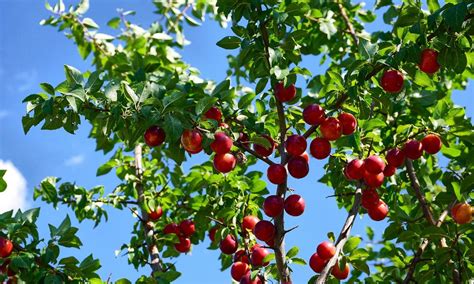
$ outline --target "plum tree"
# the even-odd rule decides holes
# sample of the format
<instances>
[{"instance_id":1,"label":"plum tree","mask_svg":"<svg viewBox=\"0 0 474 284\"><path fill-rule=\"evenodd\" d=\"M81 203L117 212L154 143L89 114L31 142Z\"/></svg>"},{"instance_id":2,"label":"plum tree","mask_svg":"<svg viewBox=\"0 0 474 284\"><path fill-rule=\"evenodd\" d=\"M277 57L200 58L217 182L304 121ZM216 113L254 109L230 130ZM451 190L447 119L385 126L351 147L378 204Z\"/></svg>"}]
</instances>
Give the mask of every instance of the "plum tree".
<instances>
[{"instance_id":1,"label":"plum tree","mask_svg":"<svg viewBox=\"0 0 474 284\"><path fill-rule=\"evenodd\" d=\"M27 112L21 121L26 134L35 125L47 130L61 129L74 134L84 123L90 126L90 137L110 159L97 169L97 176L115 173L119 181L113 190L99 186L88 189L55 177L47 177L35 188L34 197L54 206L69 206L79 221L92 220L99 226L110 210L130 210L137 219L128 242L121 247L135 269L150 268L137 283L170 283L181 275L173 259L201 244L207 232L212 242L209 249L220 250L222 269L230 268L230 277L241 283L292 282L292 265L307 265L297 246L286 250L286 234L298 234L298 228L285 228L285 217L300 215L304 210L318 205L303 201L307 189L298 187L298 194L291 193L293 178L304 179L313 169L323 173L319 181L334 190L331 201L348 214L345 220L330 220L342 224L341 234L328 233L328 240L319 245L309 260L308 282L318 283L347 278L352 281L408 283L413 282L462 283L474 277L472 219L474 130L462 107L455 105L452 98L453 90L465 88L474 71L473 29L474 25L474 4L468 1L448 1L442 6L435 0L422 5L421 1L377 1L371 9L348 1L204 1L153 1L159 18L147 29L130 21L131 12L121 12L107 23L115 34L107 34L86 14L90 1L83 0L67 9L62 2L46 6L53 14L40 23L65 31L77 46L81 56L93 65L84 72L68 65L64 66L65 80L56 85L41 83L42 91L25 97ZM89 256L81 262L73 257L59 260L59 247L80 247L81 243L67 217L59 227L50 226L51 240L43 247L35 225L39 209L15 214L8 212L0 215L0 265L8 266L15 275L1 276L0 280L20 280L27 283L102 282L97 274L101 262ZM216 46L236 52L228 55L229 68L220 83L201 78L197 69L183 61L178 52L188 43L184 30L200 24L206 18L231 26ZM384 231L375 235L371 228L366 229L367 238L350 235L358 214L376 221L383 220ZM368 33L362 23L375 21L377 11L391 30ZM303 58L317 57L322 67L314 71L304 67ZM310 140L310 155L325 164L323 168L310 169L311 161L305 150ZM183 168L190 155L200 154L202 163ZM328 215L314 217L314 226ZM159 207L162 216L149 215ZM270 184L265 183L263 164ZM272 219L263 221L263 213Z\"/></svg>"}]
</instances>

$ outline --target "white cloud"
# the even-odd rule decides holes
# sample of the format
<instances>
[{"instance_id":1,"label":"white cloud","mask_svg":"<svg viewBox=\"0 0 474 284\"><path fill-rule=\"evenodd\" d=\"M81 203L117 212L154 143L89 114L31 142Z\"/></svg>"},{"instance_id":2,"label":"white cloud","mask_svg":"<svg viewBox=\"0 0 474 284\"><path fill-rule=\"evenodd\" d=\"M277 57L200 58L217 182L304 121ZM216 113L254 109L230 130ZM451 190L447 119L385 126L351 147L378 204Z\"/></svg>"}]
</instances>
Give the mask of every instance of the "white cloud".
<instances>
[{"instance_id":1,"label":"white cloud","mask_svg":"<svg viewBox=\"0 0 474 284\"><path fill-rule=\"evenodd\" d=\"M70 157L69 159L65 160L64 164L67 166L75 166L83 163L85 159L85 156L81 154Z\"/></svg>"},{"instance_id":2,"label":"white cloud","mask_svg":"<svg viewBox=\"0 0 474 284\"><path fill-rule=\"evenodd\" d=\"M0 193L0 212L10 211L9 210L21 208L23 210L29 206L27 199L27 182L22 174L14 165L11 161L6 161L0 160L0 169L7 170L4 176L4 180L7 182L7 187L5 191Z\"/></svg>"}]
</instances>

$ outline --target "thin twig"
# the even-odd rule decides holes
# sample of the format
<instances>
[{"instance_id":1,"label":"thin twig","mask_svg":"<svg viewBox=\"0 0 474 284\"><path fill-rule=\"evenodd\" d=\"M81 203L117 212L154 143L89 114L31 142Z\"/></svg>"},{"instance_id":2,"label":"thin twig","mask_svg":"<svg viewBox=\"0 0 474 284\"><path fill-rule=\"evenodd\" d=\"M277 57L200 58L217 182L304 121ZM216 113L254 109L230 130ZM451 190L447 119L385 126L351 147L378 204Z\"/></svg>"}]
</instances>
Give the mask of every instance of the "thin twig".
<instances>
[{"instance_id":1,"label":"thin twig","mask_svg":"<svg viewBox=\"0 0 474 284\"><path fill-rule=\"evenodd\" d=\"M362 189L359 185L355 192L355 196L353 205L349 212L341 231L335 244L336 248L336 252L334 256L328 261L325 267L317 279L315 283L318 284L326 283L327 278L333 267L335 265L339 255L344 245L349 238L351 229L354 223L356 217L358 213L361 202Z\"/></svg>"},{"instance_id":2,"label":"thin twig","mask_svg":"<svg viewBox=\"0 0 474 284\"><path fill-rule=\"evenodd\" d=\"M308 138L310 135L311 137L311 134L315 132L319 125L314 125L310 127L303 135L303 137Z\"/></svg>"},{"instance_id":3,"label":"thin twig","mask_svg":"<svg viewBox=\"0 0 474 284\"><path fill-rule=\"evenodd\" d=\"M326 198L336 197L351 196L355 195L355 192L351 192L347 193L337 194L326 196Z\"/></svg>"},{"instance_id":4,"label":"thin twig","mask_svg":"<svg viewBox=\"0 0 474 284\"><path fill-rule=\"evenodd\" d=\"M274 162L267 157L262 156L252 149L246 146L240 142L238 141L237 141L233 144L242 150L247 152L251 154L257 158L261 160L269 165L272 165L276 163Z\"/></svg>"}]
</instances>

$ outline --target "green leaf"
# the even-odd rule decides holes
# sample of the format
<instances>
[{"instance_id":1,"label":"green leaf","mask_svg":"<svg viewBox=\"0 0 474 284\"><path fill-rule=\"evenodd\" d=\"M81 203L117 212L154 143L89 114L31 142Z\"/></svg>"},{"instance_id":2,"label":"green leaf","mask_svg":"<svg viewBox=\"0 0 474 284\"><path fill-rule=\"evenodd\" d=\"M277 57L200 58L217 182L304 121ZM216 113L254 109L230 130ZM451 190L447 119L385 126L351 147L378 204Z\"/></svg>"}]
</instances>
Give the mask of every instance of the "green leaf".
<instances>
[{"instance_id":1,"label":"green leaf","mask_svg":"<svg viewBox=\"0 0 474 284\"><path fill-rule=\"evenodd\" d=\"M241 97L238 103L238 107L241 109L243 109L250 105L255 97L257 95L254 93L249 93Z\"/></svg>"},{"instance_id":2,"label":"green leaf","mask_svg":"<svg viewBox=\"0 0 474 284\"><path fill-rule=\"evenodd\" d=\"M67 82L73 86L74 85L81 85L83 81L83 76L81 72L77 69L73 67L68 65L64 65Z\"/></svg>"},{"instance_id":3,"label":"green leaf","mask_svg":"<svg viewBox=\"0 0 474 284\"><path fill-rule=\"evenodd\" d=\"M291 259L292 262L299 265L307 265L307 263L304 259L295 257Z\"/></svg>"},{"instance_id":4,"label":"green leaf","mask_svg":"<svg viewBox=\"0 0 474 284\"><path fill-rule=\"evenodd\" d=\"M4 176L6 172L6 170L1 170L0 168L0 192L6 191L4 190L7 188L7 184L5 180L4 181Z\"/></svg>"},{"instance_id":5,"label":"green leaf","mask_svg":"<svg viewBox=\"0 0 474 284\"><path fill-rule=\"evenodd\" d=\"M90 18L84 18L82 22L85 26L91 29L99 29L99 27L97 23L93 20Z\"/></svg>"},{"instance_id":6,"label":"green leaf","mask_svg":"<svg viewBox=\"0 0 474 284\"><path fill-rule=\"evenodd\" d=\"M214 97L204 97L198 101L195 107L195 112L197 115L201 115L206 111L213 106L218 99Z\"/></svg>"},{"instance_id":7,"label":"green leaf","mask_svg":"<svg viewBox=\"0 0 474 284\"><path fill-rule=\"evenodd\" d=\"M344 244L343 250L345 253L349 253L357 248L360 243L362 239L361 238L356 236L351 236L348 241Z\"/></svg>"},{"instance_id":8,"label":"green leaf","mask_svg":"<svg viewBox=\"0 0 474 284\"><path fill-rule=\"evenodd\" d=\"M92 275L92 273L98 270L101 266L99 260L97 260L93 259L92 255L89 255L87 258L82 261L79 267L83 272L84 274L88 275Z\"/></svg>"},{"instance_id":9,"label":"green leaf","mask_svg":"<svg viewBox=\"0 0 474 284\"><path fill-rule=\"evenodd\" d=\"M359 260L354 260L350 262L354 267L354 268L367 274L370 275L370 271L369 267L365 261Z\"/></svg>"},{"instance_id":10,"label":"green leaf","mask_svg":"<svg viewBox=\"0 0 474 284\"><path fill-rule=\"evenodd\" d=\"M111 28L115 29L119 28L120 24L120 20L121 21L119 17L115 17L111 19L107 22L107 26L111 27Z\"/></svg>"},{"instance_id":11,"label":"green leaf","mask_svg":"<svg viewBox=\"0 0 474 284\"><path fill-rule=\"evenodd\" d=\"M56 94L55 93L55 90L53 86L47 83L40 83L40 87L49 94L52 95ZM23 103L25 101L24 99Z\"/></svg>"},{"instance_id":12,"label":"green leaf","mask_svg":"<svg viewBox=\"0 0 474 284\"><path fill-rule=\"evenodd\" d=\"M114 160L111 160L106 163L100 166L97 171L96 176L99 176L104 175L110 172L117 164L118 163Z\"/></svg>"},{"instance_id":13,"label":"green leaf","mask_svg":"<svg viewBox=\"0 0 474 284\"><path fill-rule=\"evenodd\" d=\"M295 257L298 253L299 252L299 248L295 246L296 247L292 247L287 253L286 256L287 258L291 258Z\"/></svg>"},{"instance_id":14,"label":"green leaf","mask_svg":"<svg viewBox=\"0 0 474 284\"><path fill-rule=\"evenodd\" d=\"M96 71L92 73L91 74L88 79L85 86L85 91L87 92L91 92L93 93L98 91L101 87L103 83L103 82L100 78L100 72Z\"/></svg>"},{"instance_id":15,"label":"green leaf","mask_svg":"<svg viewBox=\"0 0 474 284\"><path fill-rule=\"evenodd\" d=\"M428 7L430 12L432 13L440 9L440 6L438 0L429 0L427 1Z\"/></svg>"},{"instance_id":16,"label":"green leaf","mask_svg":"<svg viewBox=\"0 0 474 284\"><path fill-rule=\"evenodd\" d=\"M139 99L135 92L128 84L124 84L125 92L135 105L138 101L139 101Z\"/></svg>"},{"instance_id":17,"label":"green leaf","mask_svg":"<svg viewBox=\"0 0 474 284\"><path fill-rule=\"evenodd\" d=\"M380 119L376 118L374 119L368 120L363 122L362 129L364 129L366 131L370 131L377 128L382 128L386 126L386 123Z\"/></svg>"},{"instance_id":18,"label":"green leaf","mask_svg":"<svg viewBox=\"0 0 474 284\"><path fill-rule=\"evenodd\" d=\"M117 100L117 92L120 88L119 85L113 82L110 82L105 88L105 96L112 102L116 102Z\"/></svg>"},{"instance_id":19,"label":"green leaf","mask_svg":"<svg viewBox=\"0 0 474 284\"><path fill-rule=\"evenodd\" d=\"M419 19L421 11L418 7L409 5L403 5L402 8L398 18L395 24L395 27L401 27L410 26L414 24L419 21Z\"/></svg>"},{"instance_id":20,"label":"green leaf","mask_svg":"<svg viewBox=\"0 0 474 284\"><path fill-rule=\"evenodd\" d=\"M368 235L369 240L373 240L374 234L374 232L372 228L367 226L365 229L366 231L367 237Z\"/></svg>"},{"instance_id":21,"label":"green leaf","mask_svg":"<svg viewBox=\"0 0 474 284\"><path fill-rule=\"evenodd\" d=\"M200 23L185 13L184 12L184 16L187 23L191 26L199 26L202 24Z\"/></svg>"},{"instance_id":22,"label":"green leaf","mask_svg":"<svg viewBox=\"0 0 474 284\"><path fill-rule=\"evenodd\" d=\"M155 39L163 41L170 41L174 39L169 35L165 33L154 33L152 36L153 39Z\"/></svg>"},{"instance_id":23,"label":"green leaf","mask_svg":"<svg viewBox=\"0 0 474 284\"><path fill-rule=\"evenodd\" d=\"M67 215L63 221L58 228L58 229L56 233L57 236L63 236L71 227L71 222L69 216Z\"/></svg>"},{"instance_id":24,"label":"green leaf","mask_svg":"<svg viewBox=\"0 0 474 284\"><path fill-rule=\"evenodd\" d=\"M85 14L89 9L89 0L81 0L81 1L78 5L75 10L76 13L81 14Z\"/></svg>"},{"instance_id":25,"label":"green leaf","mask_svg":"<svg viewBox=\"0 0 474 284\"><path fill-rule=\"evenodd\" d=\"M330 39L333 35L337 33L337 29L335 25L335 20L331 17L335 14L331 11L329 11L326 18L321 18L319 22L319 28L322 33L326 34L328 39Z\"/></svg>"},{"instance_id":26,"label":"green leaf","mask_svg":"<svg viewBox=\"0 0 474 284\"><path fill-rule=\"evenodd\" d=\"M351 259L355 259L357 258L364 259L368 257L369 256L369 252L365 249L363 248L359 248L350 252L350 255Z\"/></svg>"},{"instance_id":27,"label":"green leaf","mask_svg":"<svg viewBox=\"0 0 474 284\"><path fill-rule=\"evenodd\" d=\"M255 93L258 94L262 92L265 88L268 82L268 78L265 77L265 78L260 79L257 84L256 86Z\"/></svg>"},{"instance_id":28,"label":"green leaf","mask_svg":"<svg viewBox=\"0 0 474 284\"><path fill-rule=\"evenodd\" d=\"M450 28L452 30L456 32L461 31L464 20L468 12L467 7L467 3L463 2L460 3L451 7L444 11L443 16L444 19L446 23Z\"/></svg>"},{"instance_id":29,"label":"green leaf","mask_svg":"<svg viewBox=\"0 0 474 284\"><path fill-rule=\"evenodd\" d=\"M63 282L62 278L60 276L52 274L48 274L44 279L44 283L57 284L62 284Z\"/></svg>"},{"instance_id":30,"label":"green leaf","mask_svg":"<svg viewBox=\"0 0 474 284\"><path fill-rule=\"evenodd\" d=\"M76 98L72 96L66 96L66 99L73 110L73 111L77 113L78 110L76 102Z\"/></svg>"},{"instance_id":31,"label":"green leaf","mask_svg":"<svg viewBox=\"0 0 474 284\"><path fill-rule=\"evenodd\" d=\"M263 260L262 262L264 263L266 262L270 262L275 259L275 254L273 253L269 253L271 254L266 255Z\"/></svg>"},{"instance_id":32,"label":"green leaf","mask_svg":"<svg viewBox=\"0 0 474 284\"><path fill-rule=\"evenodd\" d=\"M417 70L415 74L414 83L422 87L427 87L425 88L432 87L432 84L433 86L432 79L426 73L419 70Z\"/></svg>"},{"instance_id":33,"label":"green leaf","mask_svg":"<svg viewBox=\"0 0 474 284\"><path fill-rule=\"evenodd\" d=\"M229 79L225 79L215 87L211 94L211 96L215 96L222 92L229 90L230 85L230 81Z\"/></svg>"},{"instance_id":34,"label":"green leaf","mask_svg":"<svg viewBox=\"0 0 474 284\"><path fill-rule=\"evenodd\" d=\"M233 36L226 36L216 43L219 47L226 49L235 49L240 47L241 43L241 41L239 37Z\"/></svg>"},{"instance_id":35,"label":"green leaf","mask_svg":"<svg viewBox=\"0 0 474 284\"><path fill-rule=\"evenodd\" d=\"M452 181L451 184L453 188L453 190L458 201L461 201L463 197L462 196L461 191L461 187L459 183L459 182Z\"/></svg>"}]
</instances>

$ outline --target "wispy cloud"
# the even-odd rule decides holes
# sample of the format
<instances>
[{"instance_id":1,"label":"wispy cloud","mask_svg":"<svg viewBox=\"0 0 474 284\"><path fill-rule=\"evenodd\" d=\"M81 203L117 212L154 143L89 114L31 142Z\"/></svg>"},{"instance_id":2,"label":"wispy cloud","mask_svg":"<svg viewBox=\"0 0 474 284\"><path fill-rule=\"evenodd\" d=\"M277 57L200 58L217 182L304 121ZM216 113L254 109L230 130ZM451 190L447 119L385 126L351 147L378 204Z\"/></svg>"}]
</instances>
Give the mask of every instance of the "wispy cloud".
<instances>
[{"instance_id":1,"label":"wispy cloud","mask_svg":"<svg viewBox=\"0 0 474 284\"><path fill-rule=\"evenodd\" d=\"M10 112L5 110L0 110L0 120L4 118L10 114Z\"/></svg>"},{"instance_id":2,"label":"wispy cloud","mask_svg":"<svg viewBox=\"0 0 474 284\"><path fill-rule=\"evenodd\" d=\"M15 166L11 161L6 161L0 160L0 169L6 170L4 178L7 184L7 189L3 192L0 193L0 212L8 211L13 209L17 209L21 208L23 210L29 206L27 199L27 182L22 174Z\"/></svg>"},{"instance_id":3,"label":"wispy cloud","mask_svg":"<svg viewBox=\"0 0 474 284\"><path fill-rule=\"evenodd\" d=\"M69 166L74 166L79 165L83 163L85 159L85 156L82 154L78 154L80 155L75 155L71 157L66 160L65 159L64 165Z\"/></svg>"},{"instance_id":4,"label":"wispy cloud","mask_svg":"<svg viewBox=\"0 0 474 284\"><path fill-rule=\"evenodd\" d=\"M27 70L29 71L24 71L17 73L14 77L15 81L16 89L19 92L25 92L34 88L36 83L38 80L38 74L36 70Z\"/></svg>"}]
</instances>

